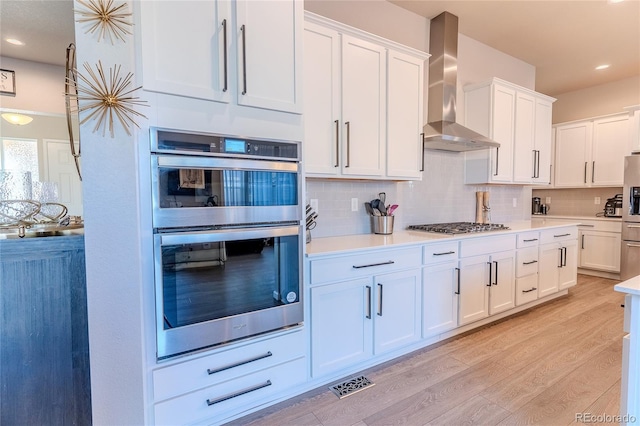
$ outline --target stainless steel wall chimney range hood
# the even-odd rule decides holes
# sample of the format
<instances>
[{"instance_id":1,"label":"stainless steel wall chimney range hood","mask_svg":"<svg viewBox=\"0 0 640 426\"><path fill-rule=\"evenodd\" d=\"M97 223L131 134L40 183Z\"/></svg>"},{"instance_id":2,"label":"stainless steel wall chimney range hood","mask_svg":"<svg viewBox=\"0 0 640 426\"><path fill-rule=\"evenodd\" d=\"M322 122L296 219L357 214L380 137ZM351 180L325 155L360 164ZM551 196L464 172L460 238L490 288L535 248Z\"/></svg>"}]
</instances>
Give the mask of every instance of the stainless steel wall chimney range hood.
<instances>
[{"instance_id":1,"label":"stainless steel wall chimney range hood","mask_svg":"<svg viewBox=\"0 0 640 426\"><path fill-rule=\"evenodd\" d=\"M458 38L458 17L448 12L444 12L431 20L430 27L429 96L428 105L428 124L423 127L425 149L431 149L461 152L491 148L500 146L500 144L474 131L456 123L457 52Z\"/></svg>"}]
</instances>

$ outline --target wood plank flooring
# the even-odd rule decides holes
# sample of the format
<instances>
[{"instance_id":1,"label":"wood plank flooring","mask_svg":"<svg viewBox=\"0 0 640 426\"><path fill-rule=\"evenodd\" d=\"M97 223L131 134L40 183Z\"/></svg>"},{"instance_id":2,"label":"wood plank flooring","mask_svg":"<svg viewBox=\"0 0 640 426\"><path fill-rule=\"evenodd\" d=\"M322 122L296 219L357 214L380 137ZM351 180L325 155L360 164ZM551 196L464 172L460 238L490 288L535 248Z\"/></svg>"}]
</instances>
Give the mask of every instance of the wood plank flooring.
<instances>
[{"instance_id":1,"label":"wood plank flooring","mask_svg":"<svg viewBox=\"0 0 640 426\"><path fill-rule=\"evenodd\" d=\"M580 413L619 415L623 313L623 295L612 290L617 281L583 275L579 275L578 285L570 289L568 296L535 308L498 323L413 353L363 372L376 385L340 400L325 386L235 421L231 425L367 426L399 424L414 425L565 425L581 423L576 415Z\"/></svg>"}]
</instances>

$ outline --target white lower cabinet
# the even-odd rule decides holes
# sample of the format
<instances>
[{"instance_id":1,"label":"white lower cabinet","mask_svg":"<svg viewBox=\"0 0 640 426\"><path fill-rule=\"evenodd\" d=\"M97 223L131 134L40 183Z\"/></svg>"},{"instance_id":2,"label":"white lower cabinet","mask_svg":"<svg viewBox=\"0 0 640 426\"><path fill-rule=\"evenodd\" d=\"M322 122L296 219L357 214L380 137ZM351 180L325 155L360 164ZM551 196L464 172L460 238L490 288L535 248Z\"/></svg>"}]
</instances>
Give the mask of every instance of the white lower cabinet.
<instances>
[{"instance_id":1,"label":"white lower cabinet","mask_svg":"<svg viewBox=\"0 0 640 426\"><path fill-rule=\"evenodd\" d=\"M168 425L200 423L220 423L231 416L245 410L247 406L263 404L273 400L290 388L307 380L307 359L305 353L305 334L302 329L278 334L273 337L261 338L252 343L246 342L181 362L153 370L153 390L155 425Z\"/></svg>"},{"instance_id":2,"label":"white lower cabinet","mask_svg":"<svg viewBox=\"0 0 640 426\"><path fill-rule=\"evenodd\" d=\"M571 287L577 283L577 230L574 226L567 228L559 228L541 232L541 244L539 250L539 278L538 297L544 297L552 294L558 291Z\"/></svg>"},{"instance_id":3,"label":"white lower cabinet","mask_svg":"<svg viewBox=\"0 0 640 426\"><path fill-rule=\"evenodd\" d=\"M421 340L421 305L422 283L420 265L420 247L411 249L380 251L375 254L348 256L312 261L312 271L328 264L335 264L332 270L337 280L352 273L361 274L371 271L367 276L319 285L311 284L311 339L312 373L314 377L322 376L356 364L372 357ZM408 259L413 259L414 268L397 270ZM351 270L342 268L338 265L350 265ZM319 279L327 276L311 273Z\"/></svg>"},{"instance_id":4,"label":"white lower cabinet","mask_svg":"<svg viewBox=\"0 0 640 426\"><path fill-rule=\"evenodd\" d=\"M460 269L458 267L458 262L457 260L426 267L423 270L423 337L427 338L443 332L451 330L457 327L458 323L458 302Z\"/></svg>"},{"instance_id":5,"label":"white lower cabinet","mask_svg":"<svg viewBox=\"0 0 640 426\"><path fill-rule=\"evenodd\" d=\"M578 267L586 269L616 273L620 272L621 242L621 222L612 220L610 221L595 220L591 221L583 221L579 226L579 246Z\"/></svg>"}]
</instances>

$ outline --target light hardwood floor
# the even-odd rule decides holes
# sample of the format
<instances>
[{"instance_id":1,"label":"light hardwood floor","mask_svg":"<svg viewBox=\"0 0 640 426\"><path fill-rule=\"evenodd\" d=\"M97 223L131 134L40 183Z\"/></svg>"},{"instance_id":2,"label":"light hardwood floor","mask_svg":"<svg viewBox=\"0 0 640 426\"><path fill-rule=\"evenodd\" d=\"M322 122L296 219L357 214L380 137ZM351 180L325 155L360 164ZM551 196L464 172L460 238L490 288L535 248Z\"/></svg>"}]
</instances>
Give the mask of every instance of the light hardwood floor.
<instances>
[{"instance_id":1,"label":"light hardwood floor","mask_svg":"<svg viewBox=\"0 0 640 426\"><path fill-rule=\"evenodd\" d=\"M416 425L513 425L522 424L545 425L565 425L582 423L575 417L580 413L618 415L620 390L623 308L623 295L612 290L616 281L579 274L578 285L570 289L569 295L487 327L410 354L363 372L376 385L340 400L325 386L232 422L233 425L314 425L365 426L397 424Z\"/></svg>"}]
</instances>

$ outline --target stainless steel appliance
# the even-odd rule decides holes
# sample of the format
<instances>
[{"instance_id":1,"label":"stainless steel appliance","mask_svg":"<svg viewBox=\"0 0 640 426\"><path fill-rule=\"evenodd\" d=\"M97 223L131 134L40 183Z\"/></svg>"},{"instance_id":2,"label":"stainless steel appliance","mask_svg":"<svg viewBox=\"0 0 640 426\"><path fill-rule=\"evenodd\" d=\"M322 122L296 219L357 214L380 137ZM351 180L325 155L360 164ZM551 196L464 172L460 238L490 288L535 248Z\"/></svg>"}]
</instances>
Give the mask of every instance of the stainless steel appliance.
<instances>
[{"instance_id":1,"label":"stainless steel appliance","mask_svg":"<svg viewBox=\"0 0 640 426\"><path fill-rule=\"evenodd\" d=\"M533 197L532 200L532 214L537 215L542 214L542 206L540 197Z\"/></svg>"},{"instance_id":2,"label":"stainless steel appliance","mask_svg":"<svg viewBox=\"0 0 640 426\"><path fill-rule=\"evenodd\" d=\"M623 194L616 194L614 197L607 199L604 209L604 217L622 217L622 214Z\"/></svg>"},{"instance_id":3,"label":"stainless steel appliance","mask_svg":"<svg viewBox=\"0 0 640 426\"><path fill-rule=\"evenodd\" d=\"M458 35L458 17L448 12L444 12L431 19L430 30L430 42L429 51L431 55L429 63L429 87L428 124L423 127L424 141L424 148L459 152L486 149L500 146L500 144L456 122L457 61Z\"/></svg>"},{"instance_id":4,"label":"stainless steel appliance","mask_svg":"<svg viewBox=\"0 0 640 426\"><path fill-rule=\"evenodd\" d=\"M511 229L502 224L488 223L462 222L453 222L451 223L423 224L417 225L411 225L406 228L409 230L413 230L449 234L458 234L473 233L506 230Z\"/></svg>"},{"instance_id":5,"label":"stainless steel appliance","mask_svg":"<svg viewBox=\"0 0 640 426\"><path fill-rule=\"evenodd\" d=\"M297 142L252 139L158 129L152 129L151 139L152 157L152 204L154 240L157 357L160 359L298 324L303 321L302 286L302 258L304 239L301 199L300 146Z\"/></svg>"},{"instance_id":6,"label":"stainless steel appliance","mask_svg":"<svg viewBox=\"0 0 640 426\"><path fill-rule=\"evenodd\" d=\"M640 275L640 155L632 155L625 157L623 194L622 195L622 235L621 258L621 279L624 280Z\"/></svg>"}]
</instances>

